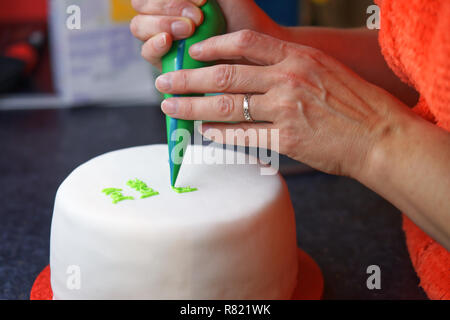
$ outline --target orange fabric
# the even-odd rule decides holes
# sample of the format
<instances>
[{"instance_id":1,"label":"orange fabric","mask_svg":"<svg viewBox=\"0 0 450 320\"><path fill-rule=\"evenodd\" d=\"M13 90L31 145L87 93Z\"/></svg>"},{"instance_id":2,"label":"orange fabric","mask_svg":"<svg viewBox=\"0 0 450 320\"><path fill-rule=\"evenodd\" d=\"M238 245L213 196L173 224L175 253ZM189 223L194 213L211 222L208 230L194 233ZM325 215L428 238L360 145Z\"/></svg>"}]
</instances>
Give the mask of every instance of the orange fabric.
<instances>
[{"instance_id":1,"label":"orange fabric","mask_svg":"<svg viewBox=\"0 0 450 320\"><path fill-rule=\"evenodd\" d=\"M383 54L389 65L402 80L415 87L421 96L418 105L413 109L416 113L450 132L450 0L379 0L375 2L381 7L381 27L379 39ZM421 281L420 284L430 299L443 299L450 300L450 252L429 237L410 220L404 215L403 224L409 253L414 267Z\"/></svg>"}]
</instances>

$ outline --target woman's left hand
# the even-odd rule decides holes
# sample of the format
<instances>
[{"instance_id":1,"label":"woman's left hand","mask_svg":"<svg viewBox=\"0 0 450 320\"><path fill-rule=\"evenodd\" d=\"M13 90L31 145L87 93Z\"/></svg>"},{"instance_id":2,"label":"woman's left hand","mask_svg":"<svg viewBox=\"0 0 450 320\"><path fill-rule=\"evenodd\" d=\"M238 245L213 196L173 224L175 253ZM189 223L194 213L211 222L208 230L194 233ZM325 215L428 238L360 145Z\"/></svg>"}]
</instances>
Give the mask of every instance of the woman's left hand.
<instances>
[{"instance_id":1,"label":"woman's left hand","mask_svg":"<svg viewBox=\"0 0 450 320\"><path fill-rule=\"evenodd\" d=\"M160 76L156 82L157 88L164 93L175 94L206 93L225 93L224 95L205 97L183 97L166 99L162 105L163 111L170 116L181 119L215 121L236 121L241 123L234 124L214 123L203 124L203 135L217 142L235 144L235 141L224 141L227 129L279 129L279 144L269 141L269 148L328 173L357 177L366 164L366 160L376 144L397 129L403 118L414 117L410 110L387 92L367 82L336 60L315 49L279 40L253 31L244 30L209 39L191 47L190 54L194 59L205 61L245 59L257 65L221 65L199 69L177 71ZM251 93L250 112L253 120L262 122L244 122L243 105L244 95ZM221 135L211 134L215 131L207 129L221 130ZM244 140L247 145L253 143L248 139Z\"/></svg>"}]
</instances>

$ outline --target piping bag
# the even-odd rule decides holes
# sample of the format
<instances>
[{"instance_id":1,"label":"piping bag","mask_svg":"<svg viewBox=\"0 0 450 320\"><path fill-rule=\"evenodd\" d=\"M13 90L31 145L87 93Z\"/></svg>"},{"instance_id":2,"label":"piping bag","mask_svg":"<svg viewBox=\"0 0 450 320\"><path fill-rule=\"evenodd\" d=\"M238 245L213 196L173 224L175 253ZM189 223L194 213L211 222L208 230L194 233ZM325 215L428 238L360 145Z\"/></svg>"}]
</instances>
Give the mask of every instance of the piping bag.
<instances>
[{"instance_id":1,"label":"piping bag","mask_svg":"<svg viewBox=\"0 0 450 320\"><path fill-rule=\"evenodd\" d=\"M214 36L226 33L226 22L221 9L216 0L208 0L201 8L204 15L204 20L202 24L196 28L195 32L190 38L176 41L173 44L171 49L162 59L162 73L166 73L183 69L192 69L206 67L213 63L198 61L190 57L189 52L190 46ZM166 115L167 138L169 153L170 177L171 186L174 187L180 170L186 149L191 142L191 137L194 132L194 121L188 120L176 119ZM165 100L171 97L190 96L202 96L198 94L192 95L178 95L164 94Z\"/></svg>"}]
</instances>

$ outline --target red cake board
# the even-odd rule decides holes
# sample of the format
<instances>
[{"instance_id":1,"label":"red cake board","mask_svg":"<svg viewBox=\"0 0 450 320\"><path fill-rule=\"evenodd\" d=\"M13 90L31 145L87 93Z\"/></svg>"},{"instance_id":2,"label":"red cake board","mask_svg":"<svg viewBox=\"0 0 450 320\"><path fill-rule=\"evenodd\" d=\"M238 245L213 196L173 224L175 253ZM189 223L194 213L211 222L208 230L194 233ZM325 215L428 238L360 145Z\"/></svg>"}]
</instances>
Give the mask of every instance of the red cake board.
<instances>
[{"instance_id":1,"label":"red cake board","mask_svg":"<svg viewBox=\"0 0 450 320\"><path fill-rule=\"evenodd\" d=\"M320 300L322 297L324 286L323 276L319 267L316 263L307 253L300 249L298 251L299 267L297 287L296 288L293 295L292 300ZM37 277L32 287L30 295L30 300L52 300L53 294L50 283L50 266L47 266Z\"/></svg>"}]
</instances>

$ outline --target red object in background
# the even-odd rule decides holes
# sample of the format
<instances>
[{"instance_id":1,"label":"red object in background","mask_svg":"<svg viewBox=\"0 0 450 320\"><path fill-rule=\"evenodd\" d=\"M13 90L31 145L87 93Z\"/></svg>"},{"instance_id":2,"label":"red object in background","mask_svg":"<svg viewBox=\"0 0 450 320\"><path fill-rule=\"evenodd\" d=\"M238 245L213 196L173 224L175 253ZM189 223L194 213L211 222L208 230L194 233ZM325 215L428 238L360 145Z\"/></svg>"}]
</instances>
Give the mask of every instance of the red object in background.
<instances>
[{"instance_id":1,"label":"red object in background","mask_svg":"<svg viewBox=\"0 0 450 320\"><path fill-rule=\"evenodd\" d=\"M30 300L52 300L53 298L53 294L50 283L50 277L51 273L50 270L50 266L48 265L38 276L35 281L31 290L30 296Z\"/></svg>"},{"instance_id":2,"label":"red object in background","mask_svg":"<svg viewBox=\"0 0 450 320\"><path fill-rule=\"evenodd\" d=\"M38 61L38 54L36 49L32 47L29 43L24 42L13 45L6 49L5 56L23 61L25 63L25 67L24 72L27 74L31 73Z\"/></svg>"},{"instance_id":3,"label":"red object in background","mask_svg":"<svg viewBox=\"0 0 450 320\"><path fill-rule=\"evenodd\" d=\"M19 92L48 93L54 92L51 76L50 61L48 46L46 44L40 51L40 56L34 55L37 53L31 48L27 48L24 43L28 41L31 34L37 31L42 32L46 38L47 32L47 21L48 11L47 6L48 0L0 0L0 55L5 55L14 57L27 63L25 73L33 70L32 74L28 74L31 80L30 86Z\"/></svg>"},{"instance_id":4,"label":"red object in background","mask_svg":"<svg viewBox=\"0 0 450 320\"><path fill-rule=\"evenodd\" d=\"M21 21L32 22L43 22L47 20L47 0L0 0L0 23L23 22Z\"/></svg>"}]
</instances>

